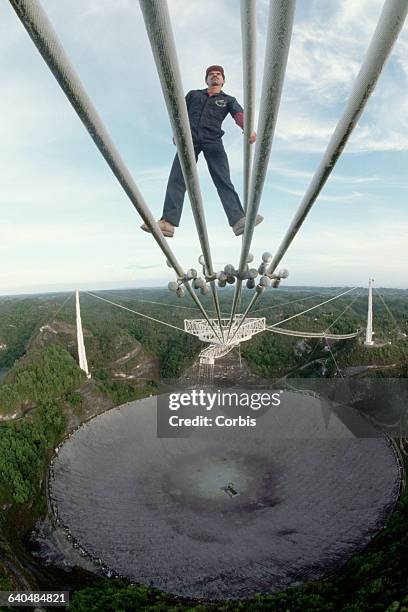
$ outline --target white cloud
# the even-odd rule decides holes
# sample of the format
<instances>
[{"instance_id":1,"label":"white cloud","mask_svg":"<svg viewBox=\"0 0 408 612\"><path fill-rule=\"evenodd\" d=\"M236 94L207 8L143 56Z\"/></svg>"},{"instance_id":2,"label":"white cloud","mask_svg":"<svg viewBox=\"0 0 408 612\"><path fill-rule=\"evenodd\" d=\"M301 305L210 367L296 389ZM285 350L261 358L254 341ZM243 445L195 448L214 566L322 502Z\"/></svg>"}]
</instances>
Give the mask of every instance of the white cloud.
<instances>
[{"instance_id":1,"label":"white cloud","mask_svg":"<svg viewBox=\"0 0 408 612\"><path fill-rule=\"evenodd\" d=\"M3 87L0 109L2 141L0 171L2 219L1 254L18 267L18 282L24 285L24 279L57 282L61 279L135 279L151 283L150 267L164 260L152 239L138 230L139 219L7 2L0 6L0 71ZM256 231L255 249L260 253L275 244L284 228L278 228L293 203L291 195L300 198L334 129L370 39L381 8L381 0L315 0L310 3L298 3L292 45L270 168L261 208L268 218ZM42 0L73 63L155 216L159 216L173 153L170 128L139 5L131 0ZM390 187L383 199L383 211L393 210L394 188L406 189L405 169L377 164L372 172L370 164L377 152L398 155L408 151L408 60L408 32L405 28L362 118L346 147L346 161L353 153L353 165L329 178L334 188L318 198L332 203L328 209L337 215L341 204L362 202L363 190ZM242 100L242 73L239 4L214 0L199 1L169 0L169 6L185 90L204 87L204 70L210 63L221 63L226 68L226 91ZM228 263L238 260L240 243L231 233L203 159L199 169L214 261ZM297 263L299 282L306 282L309 273L331 276L332 266L346 274L355 247L346 256L341 239L322 240L319 231L319 257L315 257L313 248L302 253L303 270ZM187 200L182 224L171 244L184 267L196 266L200 250ZM242 180L242 134L228 118L225 141L235 186L240 188ZM258 2L258 108L259 102L268 1ZM380 235L383 249L389 244L390 258L405 252L403 244L388 231ZM278 189L283 196L275 210L270 190ZM157 274L161 280L174 278L171 271L158 267ZM365 241L364 219L359 219L357 232L363 245ZM341 237L348 229L346 217L336 224ZM13 277L8 268L0 279L0 287ZM375 250L373 261L383 270L382 265ZM312 225L325 231L324 221ZM294 242L308 238L307 231ZM399 262L395 278L401 279ZM375 241L367 236L370 250Z\"/></svg>"},{"instance_id":2,"label":"white cloud","mask_svg":"<svg viewBox=\"0 0 408 612\"><path fill-rule=\"evenodd\" d=\"M291 272L290 281L298 285L301 279L308 278L308 284L318 284L326 278L325 284L363 285L370 276L375 276L377 285L407 287L406 273L408 261L406 238L408 230L408 222L406 218L399 220L368 223L362 235L361 228L343 228L341 232L330 229L317 228L315 223L309 223L301 235L296 237L282 263L286 265ZM329 269L330 275L326 276Z\"/></svg>"},{"instance_id":3,"label":"white cloud","mask_svg":"<svg viewBox=\"0 0 408 612\"><path fill-rule=\"evenodd\" d=\"M312 180L313 172L306 171L295 169L274 160L270 168L272 172L291 179L304 181L305 180ZM334 173L330 180L331 183L351 184L358 184L375 183L384 180L383 177L375 176L352 176L342 175Z\"/></svg>"},{"instance_id":4,"label":"white cloud","mask_svg":"<svg viewBox=\"0 0 408 612\"><path fill-rule=\"evenodd\" d=\"M318 199L319 201L323 201L341 203L349 203L354 202L361 199L364 195L362 192L352 191L345 195L335 195L319 194ZM305 192L278 186L276 188L280 191L284 192L297 197L301 199L305 194Z\"/></svg>"},{"instance_id":5,"label":"white cloud","mask_svg":"<svg viewBox=\"0 0 408 612\"><path fill-rule=\"evenodd\" d=\"M329 3L330 13L327 9L327 3L315 2L313 8L302 20L295 23L287 73L285 91L277 132L279 144L290 150L317 152L324 150L339 118L363 59L380 13L382 3L378 0L343 0L343 2ZM406 56L408 34L405 28L389 62L384 70L372 99L368 104L360 121L360 126L351 137L346 149L350 152L408 150L408 131L406 107L407 101L402 92L407 90L408 74ZM400 66L403 70L400 80L391 79L392 66ZM391 95L390 88L396 90Z\"/></svg>"}]
</instances>

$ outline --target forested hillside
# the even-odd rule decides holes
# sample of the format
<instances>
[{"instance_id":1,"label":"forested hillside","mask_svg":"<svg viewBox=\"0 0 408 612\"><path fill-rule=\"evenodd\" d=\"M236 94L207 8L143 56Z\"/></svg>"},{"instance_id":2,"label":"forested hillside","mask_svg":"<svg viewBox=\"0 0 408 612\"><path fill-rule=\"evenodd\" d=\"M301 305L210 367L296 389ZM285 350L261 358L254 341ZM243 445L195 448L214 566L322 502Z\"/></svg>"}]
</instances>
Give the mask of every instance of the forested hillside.
<instances>
[{"instance_id":1,"label":"forested hillside","mask_svg":"<svg viewBox=\"0 0 408 612\"><path fill-rule=\"evenodd\" d=\"M193 337L102 301L84 293L80 296L85 345L92 378L88 381L77 365L75 310L74 298L66 294L3 299L0 303L0 367L9 370L0 388L0 417L18 417L0 426L0 503L3 509L0 525L0 544L16 574L21 570L11 539L22 546L21 538L45 510L44 479L51 454L66 432L98 412L131 400L156 393L160 381L177 378L197 357L203 345ZM358 371L377 376L408 377L408 291L386 290L382 292L386 306L377 294L374 298L374 325L376 345L368 349L363 345L364 333L355 339L340 342L288 337L265 332L242 345L241 351L249 366L264 378L349 376ZM328 581L313 583L272 596L256 598L250 605L252 610L343 610L349 612L377 609L402 612L408 608L406 574L407 493L405 492L385 531L363 552L352 559L340 573ZM70 610L88 610L91 601L107 609L133 610L138 606L146 610L204 608L174 601L145 587L137 588L122 583L98 581L93 587L76 591ZM321 331L329 328L332 333L347 333L364 329L367 309L367 291L357 291L283 323L282 327L302 331ZM101 296L138 312L182 328L185 318L202 318L187 298L180 300L166 290L145 289L101 292ZM268 324L277 323L341 293L341 289L287 288L266 292L252 316L265 316ZM0 561L0 583L5 589L15 586L13 575ZM221 310L228 316L234 292L226 290L221 293ZM247 603L218 604L214 610L246 609ZM213 303L209 294L201 299L210 311ZM243 309L252 295L245 290L242 302Z\"/></svg>"},{"instance_id":2,"label":"forested hillside","mask_svg":"<svg viewBox=\"0 0 408 612\"><path fill-rule=\"evenodd\" d=\"M33 350L24 358L19 359L15 364L6 382L0 386L0 405L2 410L6 412L13 411L23 408L32 407L61 397L69 391L78 387L85 377L72 357L65 349L58 345L51 345L40 350Z\"/></svg>"}]
</instances>

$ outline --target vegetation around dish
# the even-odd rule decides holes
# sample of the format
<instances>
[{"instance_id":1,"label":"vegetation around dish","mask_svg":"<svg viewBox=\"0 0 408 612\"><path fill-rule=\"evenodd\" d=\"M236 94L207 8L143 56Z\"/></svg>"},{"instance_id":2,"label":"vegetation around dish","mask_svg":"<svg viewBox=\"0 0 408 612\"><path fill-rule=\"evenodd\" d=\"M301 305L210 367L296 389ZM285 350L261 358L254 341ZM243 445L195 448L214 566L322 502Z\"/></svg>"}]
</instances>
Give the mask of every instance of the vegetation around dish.
<instances>
[{"instance_id":1,"label":"vegetation around dish","mask_svg":"<svg viewBox=\"0 0 408 612\"><path fill-rule=\"evenodd\" d=\"M23 298L7 298L0 303L0 368L9 370L0 388L0 490L0 587L5 590L22 586L26 579L33 588L38 588L38 578L23 563L25 539L37 519L46 513L44 486L47 467L53 450L67 432L95 414L119 404L156 393L163 379L177 378L197 357L202 344L196 339L85 295L80 296L86 348L92 379L88 381L77 365L74 300L58 294ZM341 610L348 612L379 610L408 612L408 494L405 490L386 527L364 551L352 558L341 571L329 580L311 583L274 595L258 597L251 601L208 605L181 602L143 587L135 587L119 581L85 577L75 584L70 610L202 610L206 609L229 610ZM403 334L408 332L407 292L389 290L383 293L393 318L379 300L373 316L378 346L366 351L360 339L336 343L285 337L266 332L242 346L242 354L250 367L265 378L278 378L289 374L296 377L333 377L354 368L366 368L376 376L408 377L408 343ZM328 328L349 305L347 310L330 329L337 333L348 333L364 325L367 296L363 295L352 303L353 298L343 298L282 325L293 329L315 331ZM163 290L131 290L103 293L104 297L182 328L184 317L201 316L194 311L177 307L191 305L188 301L180 302ZM267 316L268 323L278 322L335 294L337 290L300 288L273 291L261 302L264 309L255 316ZM233 293L226 290L223 294L222 309L228 313ZM40 565L32 558L30 562L42 573ZM205 298L207 307L211 308L210 298Z\"/></svg>"}]
</instances>

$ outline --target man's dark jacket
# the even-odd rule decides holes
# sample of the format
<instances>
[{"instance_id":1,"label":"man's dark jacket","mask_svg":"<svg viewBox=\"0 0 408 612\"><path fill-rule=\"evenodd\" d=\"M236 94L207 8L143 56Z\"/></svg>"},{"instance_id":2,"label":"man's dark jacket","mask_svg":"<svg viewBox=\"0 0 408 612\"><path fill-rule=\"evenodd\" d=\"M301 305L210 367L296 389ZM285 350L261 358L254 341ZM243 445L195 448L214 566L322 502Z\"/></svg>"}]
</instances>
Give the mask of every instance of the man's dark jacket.
<instances>
[{"instance_id":1,"label":"man's dark jacket","mask_svg":"<svg viewBox=\"0 0 408 612\"><path fill-rule=\"evenodd\" d=\"M196 143L214 142L221 139L225 132L220 127L228 112L234 119L238 113L243 113L243 110L235 98L223 92L209 96L206 89L189 91L186 96L186 102L193 140Z\"/></svg>"}]
</instances>

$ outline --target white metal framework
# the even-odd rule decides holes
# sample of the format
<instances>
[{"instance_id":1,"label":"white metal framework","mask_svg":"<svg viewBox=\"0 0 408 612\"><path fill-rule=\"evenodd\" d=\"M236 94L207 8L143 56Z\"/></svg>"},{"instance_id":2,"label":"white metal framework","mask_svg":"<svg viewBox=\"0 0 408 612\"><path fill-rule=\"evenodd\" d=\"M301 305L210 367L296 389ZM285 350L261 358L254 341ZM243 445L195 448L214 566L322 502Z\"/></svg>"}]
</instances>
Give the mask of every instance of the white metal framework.
<instances>
[{"instance_id":1,"label":"white metal framework","mask_svg":"<svg viewBox=\"0 0 408 612\"><path fill-rule=\"evenodd\" d=\"M78 352L79 362L79 366L86 374L87 378L91 377L88 367L84 342L82 326L81 317L79 296L79 292L77 288L76 293L76 314L77 334Z\"/></svg>"},{"instance_id":2,"label":"white metal framework","mask_svg":"<svg viewBox=\"0 0 408 612\"><path fill-rule=\"evenodd\" d=\"M204 342L220 345L220 346L235 345L250 339L253 335L261 332L265 330L265 317L259 318L247 318L244 323L240 325L242 316L237 314L233 320L231 325L233 330L237 329L240 324L239 329L234 338L227 342L220 341L220 333L215 333L213 328L218 332L217 325L219 329L219 323L217 319L210 319L211 325L204 319L184 319L184 329L186 332L196 336ZM226 332L230 325L230 318L221 318L221 331Z\"/></svg>"},{"instance_id":3,"label":"white metal framework","mask_svg":"<svg viewBox=\"0 0 408 612\"><path fill-rule=\"evenodd\" d=\"M361 334L358 329L358 331L346 334L331 334L325 331L319 332L302 331L292 330L277 327L273 326L268 326L267 330L278 334L304 338L310 338L329 339L340 340L351 339L356 337Z\"/></svg>"},{"instance_id":4,"label":"white metal framework","mask_svg":"<svg viewBox=\"0 0 408 612\"><path fill-rule=\"evenodd\" d=\"M201 351L199 356L200 360L200 365L208 365L212 366L215 364L215 360L226 355L228 353L234 348L234 345L219 345L211 344Z\"/></svg>"},{"instance_id":5,"label":"white metal framework","mask_svg":"<svg viewBox=\"0 0 408 612\"><path fill-rule=\"evenodd\" d=\"M265 317L259 318L248 318L241 325L242 315L236 315L232 321L228 318L221 319L221 329L219 329L219 321L215 319L210 320L211 325L204 319L184 320L184 330L188 333L196 336L202 341L211 345L200 352L200 363L213 365L216 359L225 355L242 342L246 341L251 339L253 335L263 332L266 328L266 321ZM223 342L219 339L222 337L227 338L227 332L230 327L233 333L229 337L230 339Z\"/></svg>"},{"instance_id":6,"label":"white metal framework","mask_svg":"<svg viewBox=\"0 0 408 612\"><path fill-rule=\"evenodd\" d=\"M369 279L368 296L368 307L367 322L366 333L365 346L373 346L374 344L372 337L373 337L373 329L372 325L373 321L372 308L372 290L374 281L373 277Z\"/></svg>"}]
</instances>

